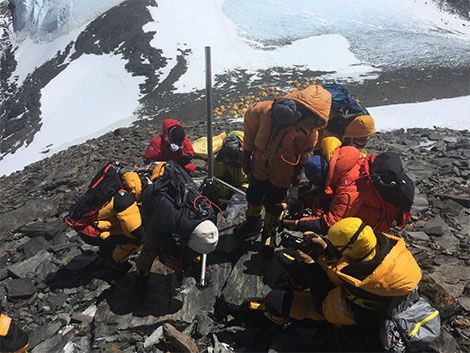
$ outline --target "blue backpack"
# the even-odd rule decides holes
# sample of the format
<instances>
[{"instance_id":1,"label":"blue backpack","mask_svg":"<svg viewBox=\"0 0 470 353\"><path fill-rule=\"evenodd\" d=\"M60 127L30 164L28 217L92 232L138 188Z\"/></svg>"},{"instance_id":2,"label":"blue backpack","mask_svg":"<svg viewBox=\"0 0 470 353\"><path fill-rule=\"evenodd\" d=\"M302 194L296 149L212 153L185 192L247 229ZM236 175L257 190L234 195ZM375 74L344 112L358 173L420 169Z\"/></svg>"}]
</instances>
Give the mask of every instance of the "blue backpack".
<instances>
[{"instance_id":1,"label":"blue backpack","mask_svg":"<svg viewBox=\"0 0 470 353\"><path fill-rule=\"evenodd\" d=\"M325 84L321 86L331 93L332 99L331 106L331 110L335 113L335 117L329 120L326 130L331 132L341 137L348 124L360 115L369 115L367 109L361 106L356 98L348 92L344 85L335 83L330 84Z\"/></svg>"}]
</instances>

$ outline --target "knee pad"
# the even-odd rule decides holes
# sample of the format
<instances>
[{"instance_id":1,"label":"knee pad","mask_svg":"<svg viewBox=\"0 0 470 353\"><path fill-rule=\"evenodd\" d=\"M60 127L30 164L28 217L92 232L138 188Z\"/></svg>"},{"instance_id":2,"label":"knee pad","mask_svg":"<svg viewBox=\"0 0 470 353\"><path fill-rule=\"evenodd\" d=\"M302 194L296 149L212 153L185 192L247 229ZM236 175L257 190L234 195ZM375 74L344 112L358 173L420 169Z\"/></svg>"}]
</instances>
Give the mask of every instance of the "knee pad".
<instances>
[{"instance_id":1,"label":"knee pad","mask_svg":"<svg viewBox=\"0 0 470 353\"><path fill-rule=\"evenodd\" d=\"M274 289L265 297L265 307L268 312L276 316L284 318L289 318L290 309L292 305L293 298L293 294L294 293L278 289Z\"/></svg>"}]
</instances>

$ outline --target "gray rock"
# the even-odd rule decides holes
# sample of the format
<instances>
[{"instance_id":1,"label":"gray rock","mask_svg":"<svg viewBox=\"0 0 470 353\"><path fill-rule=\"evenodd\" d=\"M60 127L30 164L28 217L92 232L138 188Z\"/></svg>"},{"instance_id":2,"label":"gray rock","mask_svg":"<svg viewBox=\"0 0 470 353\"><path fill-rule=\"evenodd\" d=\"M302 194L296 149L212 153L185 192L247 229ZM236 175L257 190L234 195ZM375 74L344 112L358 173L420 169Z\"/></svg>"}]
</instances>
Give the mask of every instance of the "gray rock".
<instances>
[{"instance_id":1,"label":"gray rock","mask_svg":"<svg viewBox=\"0 0 470 353\"><path fill-rule=\"evenodd\" d=\"M414 214L418 214L422 212L427 210L429 207L429 203L427 198L425 194L419 193L420 194L415 194L412 209L412 213Z\"/></svg>"},{"instance_id":2,"label":"gray rock","mask_svg":"<svg viewBox=\"0 0 470 353\"><path fill-rule=\"evenodd\" d=\"M441 330L441 335L436 341L432 342L429 346L435 350L437 352L458 352L460 351L459 346L457 342L454 337L445 330Z\"/></svg>"},{"instance_id":3,"label":"gray rock","mask_svg":"<svg viewBox=\"0 0 470 353\"><path fill-rule=\"evenodd\" d=\"M431 240L430 239L430 237L425 233L421 231L416 232L412 232L410 231L406 233L414 240L427 241Z\"/></svg>"},{"instance_id":4,"label":"gray rock","mask_svg":"<svg viewBox=\"0 0 470 353\"><path fill-rule=\"evenodd\" d=\"M214 322L208 315L201 313L196 316L196 332L199 337L205 337L210 333L212 328L214 324Z\"/></svg>"},{"instance_id":5,"label":"gray rock","mask_svg":"<svg viewBox=\"0 0 470 353\"><path fill-rule=\"evenodd\" d=\"M30 279L18 278L20 279L13 279L9 281L5 285L8 293L8 297L10 300L19 299L26 299L31 297L36 291L35 287Z\"/></svg>"},{"instance_id":6,"label":"gray rock","mask_svg":"<svg viewBox=\"0 0 470 353\"><path fill-rule=\"evenodd\" d=\"M13 231L30 222L36 220L36 219L53 215L57 212L57 204L52 200L44 200L38 199L33 201L21 208L4 213L0 215L0 238L9 231Z\"/></svg>"},{"instance_id":7,"label":"gray rock","mask_svg":"<svg viewBox=\"0 0 470 353\"><path fill-rule=\"evenodd\" d=\"M163 334L163 326L159 326L156 330L152 332L152 334L147 337L144 342L144 348L148 349L149 348L156 344L158 344Z\"/></svg>"},{"instance_id":8,"label":"gray rock","mask_svg":"<svg viewBox=\"0 0 470 353\"><path fill-rule=\"evenodd\" d=\"M53 311L56 311L61 308L64 304L68 297L68 296L61 291L58 292L60 293L55 294L51 294L47 297L47 301L51 307Z\"/></svg>"},{"instance_id":9,"label":"gray rock","mask_svg":"<svg viewBox=\"0 0 470 353\"><path fill-rule=\"evenodd\" d=\"M59 321L43 326L40 327L34 330L29 334L30 338L30 344L29 349L32 349L42 342L48 339L54 335L61 327L62 325Z\"/></svg>"},{"instance_id":10,"label":"gray rock","mask_svg":"<svg viewBox=\"0 0 470 353\"><path fill-rule=\"evenodd\" d=\"M67 259L71 258L71 260L67 263L65 267L69 270L74 271L82 270L83 269L89 265L94 261L95 261L97 257L97 253L86 253L82 254L80 250L76 249L71 253L66 255L65 259Z\"/></svg>"},{"instance_id":11,"label":"gray rock","mask_svg":"<svg viewBox=\"0 0 470 353\"><path fill-rule=\"evenodd\" d=\"M437 215L426 222L424 226L424 231L429 235L441 236L446 233L450 231L449 227L440 216L441 215Z\"/></svg>"},{"instance_id":12,"label":"gray rock","mask_svg":"<svg viewBox=\"0 0 470 353\"><path fill-rule=\"evenodd\" d=\"M30 258L22 262L14 264L8 267L8 271L13 275L19 278L24 278L30 273L34 273L40 264L46 261L50 261L53 255L45 250L40 250L37 254Z\"/></svg>"},{"instance_id":13,"label":"gray rock","mask_svg":"<svg viewBox=\"0 0 470 353\"><path fill-rule=\"evenodd\" d=\"M33 349L32 348L31 353L49 353L62 352L64 347L68 342L68 338L66 338L61 335L55 335L46 340L39 344Z\"/></svg>"},{"instance_id":14,"label":"gray rock","mask_svg":"<svg viewBox=\"0 0 470 353\"><path fill-rule=\"evenodd\" d=\"M435 240L439 245L442 250L447 252L449 253L453 253L457 252L460 248L459 243L459 239L452 234L450 233L446 233L441 236L436 238Z\"/></svg>"},{"instance_id":15,"label":"gray rock","mask_svg":"<svg viewBox=\"0 0 470 353\"><path fill-rule=\"evenodd\" d=\"M470 276L470 267L461 265L449 264L444 264L437 267L434 272L430 274L430 277L435 280L435 282L440 284L452 297L457 298L462 295L466 284Z\"/></svg>"},{"instance_id":16,"label":"gray rock","mask_svg":"<svg viewBox=\"0 0 470 353\"><path fill-rule=\"evenodd\" d=\"M233 304L241 304L245 298L252 297L264 297L269 291L280 283L284 273L276 257L277 256L265 257L260 254L251 251L241 256L235 265L228 279L225 287L222 292L227 302Z\"/></svg>"},{"instance_id":17,"label":"gray rock","mask_svg":"<svg viewBox=\"0 0 470 353\"><path fill-rule=\"evenodd\" d=\"M441 211L446 214L459 215L460 215L464 208L462 205L455 201L451 199L448 199L444 201L444 206L442 210Z\"/></svg>"},{"instance_id":18,"label":"gray rock","mask_svg":"<svg viewBox=\"0 0 470 353\"><path fill-rule=\"evenodd\" d=\"M0 281L2 281L8 277L8 270L5 268L0 268Z\"/></svg>"},{"instance_id":19,"label":"gray rock","mask_svg":"<svg viewBox=\"0 0 470 353\"><path fill-rule=\"evenodd\" d=\"M57 272L58 268L54 263L50 262L42 262L37 268L35 272L36 274L35 279L36 283L46 282L45 281L47 277Z\"/></svg>"},{"instance_id":20,"label":"gray rock","mask_svg":"<svg viewBox=\"0 0 470 353\"><path fill-rule=\"evenodd\" d=\"M49 242L42 236L38 236L38 237L33 238L26 242L23 246L23 250L26 258L29 258L33 256L41 250L50 250L51 246Z\"/></svg>"},{"instance_id":21,"label":"gray rock","mask_svg":"<svg viewBox=\"0 0 470 353\"><path fill-rule=\"evenodd\" d=\"M459 298L458 301L461 306L462 306L465 311L470 312L470 297L466 296L468 297Z\"/></svg>"}]
</instances>

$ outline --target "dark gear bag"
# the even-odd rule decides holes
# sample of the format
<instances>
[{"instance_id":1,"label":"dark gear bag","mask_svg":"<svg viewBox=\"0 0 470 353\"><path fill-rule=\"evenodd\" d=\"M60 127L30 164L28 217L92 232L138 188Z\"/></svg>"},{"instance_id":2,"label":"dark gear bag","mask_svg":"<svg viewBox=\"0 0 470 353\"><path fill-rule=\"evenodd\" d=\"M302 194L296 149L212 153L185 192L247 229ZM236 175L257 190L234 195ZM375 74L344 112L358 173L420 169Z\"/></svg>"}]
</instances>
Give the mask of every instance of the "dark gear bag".
<instances>
[{"instance_id":1,"label":"dark gear bag","mask_svg":"<svg viewBox=\"0 0 470 353\"><path fill-rule=\"evenodd\" d=\"M186 207L200 213L201 217L206 217L209 209L212 207L210 200L203 196L197 185L185 169L175 161L172 160L165 163L163 174L156 178L151 186L152 194L152 198L158 195L163 196L172 202L176 209L181 210ZM147 214L151 216L152 210L147 208L153 203L146 202L145 199L143 201Z\"/></svg>"},{"instance_id":2,"label":"dark gear bag","mask_svg":"<svg viewBox=\"0 0 470 353\"><path fill-rule=\"evenodd\" d=\"M441 322L439 312L420 296L418 286L412 292L405 296L398 297L394 297L391 301L387 310L387 317L381 327L380 334L380 339L384 347L387 352L400 353L407 351L421 351L430 343L440 336Z\"/></svg>"},{"instance_id":3,"label":"dark gear bag","mask_svg":"<svg viewBox=\"0 0 470 353\"><path fill-rule=\"evenodd\" d=\"M414 198L414 185L411 179L406 174L403 169L399 154L392 152L384 152L371 159L370 170L371 178L374 186L384 200L390 203L403 212L408 212L411 210Z\"/></svg>"},{"instance_id":4,"label":"dark gear bag","mask_svg":"<svg viewBox=\"0 0 470 353\"><path fill-rule=\"evenodd\" d=\"M69 213L65 218L65 223L78 232L93 237L99 236L100 231L94 227L98 211L102 208L104 204L110 201L117 191L123 188L120 171L121 164L118 160L112 159L108 159L104 164L100 170L94 177L90 183L86 192L80 196L76 203L72 206Z\"/></svg>"},{"instance_id":5,"label":"dark gear bag","mask_svg":"<svg viewBox=\"0 0 470 353\"><path fill-rule=\"evenodd\" d=\"M329 119L327 127L325 129L342 138L347 126L357 117L361 115L369 115L367 109L361 106L356 98L348 92L344 85L335 83L330 84L325 84L321 86L331 93L332 98L331 103L331 109L335 116Z\"/></svg>"}]
</instances>

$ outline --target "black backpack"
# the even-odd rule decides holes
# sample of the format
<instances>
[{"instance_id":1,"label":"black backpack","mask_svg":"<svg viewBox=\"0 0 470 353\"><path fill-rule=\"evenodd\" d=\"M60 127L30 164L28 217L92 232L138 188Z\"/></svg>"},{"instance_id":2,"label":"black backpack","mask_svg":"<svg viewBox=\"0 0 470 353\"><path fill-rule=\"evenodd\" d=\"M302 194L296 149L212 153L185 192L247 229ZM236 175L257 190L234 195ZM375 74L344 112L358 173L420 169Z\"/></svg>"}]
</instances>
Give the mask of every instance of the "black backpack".
<instances>
[{"instance_id":1,"label":"black backpack","mask_svg":"<svg viewBox=\"0 0 470 353\"><path fill-rule=\"evenodd\" d=\"M120 171L121 164L118 160L112 159L108 159L89 184L87 191L82 195L79 198L71 208L68 215L65 218L65 223L72 228L79 232L89 236L96 237L101 233L93 226L99 210L103 207L104 204L110 201L117 191L123 188Z\"/></svg>"},{"instance_id":2,"label":"black backpack","mask_svg":"<svg viewBox=\"0 0 470 353\"><path fill-rule=\"evenodd\" d=\"M406 213L411 210L414 198L414 185L411 179L406 174L403 169L399 154L392 152L384 152L371 159L370 170L371 178L374 186L384 200L390 203L401 211Z\"/></svg>"},{"instance_id":3,"label":"black backpack","mask_svg":"<svg viewBox=\"0 0 470 353\"><path fill-rule=\"evenodd\" d=\"M204 197L196 184L187 171L175 161L172 160L165 163L164 168L164 172L154 180L152 185L149 186L145 194L142 196L144 208L147 214L150 215L152 211L150 208L154 206L153 201L157 195L165 197L172 202L176 209L182 210L184 206L199 212L202 216L206 216L208 211L211 207L210 201Z\"/></svg>"}]
</instances>

